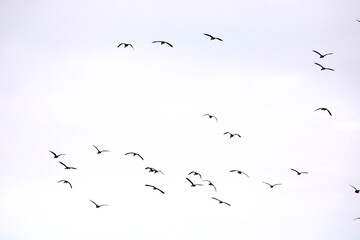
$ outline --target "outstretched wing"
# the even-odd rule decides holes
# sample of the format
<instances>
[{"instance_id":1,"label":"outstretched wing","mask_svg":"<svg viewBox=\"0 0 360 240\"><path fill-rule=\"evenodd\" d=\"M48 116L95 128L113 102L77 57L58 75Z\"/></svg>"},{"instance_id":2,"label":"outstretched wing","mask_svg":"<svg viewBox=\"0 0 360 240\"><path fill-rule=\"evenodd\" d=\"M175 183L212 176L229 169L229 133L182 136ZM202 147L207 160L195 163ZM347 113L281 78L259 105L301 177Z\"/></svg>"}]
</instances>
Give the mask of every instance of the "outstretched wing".
<instances>
[{"instance_id":1,"label":"outstretched wing","mask_svg":"<svg viewBox=\"0 0 360 240\"><path fill-rule=\"evenodd\" d=\"M160 190L162 189L156 188L156 190L157 190L163 194L165 194L164 191Z\"/></svg>"},{"instance_id":2,"label":"outstretched wing","mask_svg":"<svg viewBox=\"0 0 360 240\"><path fill-rule=\"evenodd\" d=\"M101 151L94 145L93 144L94 149L95 147L97 151Z\"/></svg>"},{"instance_id":3,"label":"outstretched wing","mask_svg":"<svg viewBox=\"0 0 360 240\"><path fill-rule=\"evenodd\" d=\"M91 202L97 206L98 206L94 201L90 200Z\"/></svg>"},{"instance_id":4,"label":"outstretched wing","mask_svg":"<svg viewBox=\"0 0 360 240\"><path fill-rule=\"evenodd\" d=\"M145 186L155 188L154 186L147 184L145 184Z\"/></svg>"},{"instance_id":5,"label":"outstretched wing","mask_svg":"<svg viewBox=\"0 0 360 240\"><path fill-rule=\"evenodd\" d=\"M232 135L234 136L238 136L240 138L242 137L238 134L236 133Z\"/></svg>"},{"instance_id":6,"label":"outstretched wing","mask_svg":"<svg viewBox=\"0 0 360 240\"><path fill-rule=\"evenodd\" d=\"M315 62L314 64L320 66L321 68L325 68L320 64Z\"/></svg>"},{"instance_id":7,"label":"outstretched wing","mask_svg":"<svg viewBox=\"0 0 360 240\"><path fill-rule=\"evenodd\" d=\"M311 50L316 53L320 56L322 56L322 54L321 54L317 51L315 50Z\"/></svg>"},{"instance_id":8,"label":"outstretched wing","mask_svg":"<svg viewBox=\"0 0 360 240\"><path fill-rule=\"evenodd\" d=\"M330 68L324 68L325 70L336 71L334 69Z\"/></svg>"},{"instance_id":9,"label":"outstretched wing","mask_svg":"<svg viewBox=\"0 0 360 240\"><path fill-rule=\"evenodd\" d=\"M210 37L211 38L215 38L211 35L206 33L203 33L204 35Z\"/></svg>"},{"instance_id":10,"label":"outstretched wing","mask_svg":"<svg viewBox=\"0 0 360 240\"><path fill-rule=\"evenodd\" d=\"M163 42L166 44L170 46L171 47L173 47L173 45L167 42Z\"/></svg>"},{"instance_id":11,"label":"outstretched wing","mask_svg":"<svg viewBox=\"0 0 360 240\"><path fill-rule=\"evenodd\" d=\"M265 184L269 185L271 188L272 185L266 182L262 182Z\"/></svg>"},{"instance_id":12,"label":"outstretched wing","mask_svg":"<svg viewBox=\"0 0 360 240\"><path fill-rule=\"evenodd\" d=\"M55 158L57 156L54 152L49 150L49 152L53 154Z\"/></svg>"},{"instance_id":13,"label":"outstretched wing","mask_svg":"<svg viewBox=\"0 0 360 240\"><path fill-rule=\"evenodd\" d=\"M117 47L118 48L123 45L126 45L124 43L120 43Z\"/></svg>"},{"instance_id":14,"label":"outstretched wing","mask_svg":"<svg viewBox=\"0 0 360 240\"><path fill-rule=\"evenodd\" d=\"M222 201L214 197L211 198L214 199L220 202Z\"/></svg>"},{"instance_id":15,"label":"outstretched wing","mask_svg":"<svg viewBox=\"0 0 360 240\"><path fill-rule=\"evenodd\" d=\"M354 190L357 190L355 187L349 184L349 187L350 185L353 189L354 187Z\"/></svg>"},{"instance_id":16,"label":"outstretched wing","mask_svg":"<svg viewBox=\"0 0 360 240\"><path fill-rule=\"evenodd\" d=\"M298 174L300 173L296 170L292 168L290 168L290 169Z\"/></svg>"},{"instance_id":17,"label":"outstretched wing","mask_svg":"<svg viewBox=\"0 0 360 240\"><path fill-rule=\"evenodd\" d=\"M326 53L328 54L324 54L323 57L327 56L328 55L332 55L334 53Z\"/></svg>"},{"instance_id":18,"label":"outstretched wing","mask_svg":"<svg viewBox=\"0 0 360 240\"><path fill-rule=\"evenodd\" d=\"M58 162L61 164L66 168L67 168L67 165L60 161Z\"/></svg>"},{"instance_id":19,"label":"outstretched wing","mask_svg":"<svg viewBox=\"0 0 360 240\"><path fill-rule=\"evenodd\" d=\"M186 177L186 179L192 184L190 185L194 185L194 184L190 179Z\"/></svg>"},{"instance_id":20,"label":"outstretched wing","mask_svg":"<svg viewBox=\"0 0 360 240\"><path fill-rule=\"evenodd\" d=\"M242 172L243 174L249 178L249 176L244 172Z\"/></svg>"},{"instance_id":21,"label":"outstretched wing","mask_svg":"<svg viewBox=\"0 0 360 240\"><path fill-rule=\"evenodd\" d=\"M215 37L215 39L220 40L218 41L223 41L221 38Z\"/></svg>"},{"instance_id":22,"label":"outstretched wing","mask_svg":"<svg viewBox=\"0 0 360 240\"><path fill-rule=\"evenodd\" d=\"M142 160L144 160L142 156L139 154L135 153L135 155L139 156Z\"/></svg>"}]
</instances>

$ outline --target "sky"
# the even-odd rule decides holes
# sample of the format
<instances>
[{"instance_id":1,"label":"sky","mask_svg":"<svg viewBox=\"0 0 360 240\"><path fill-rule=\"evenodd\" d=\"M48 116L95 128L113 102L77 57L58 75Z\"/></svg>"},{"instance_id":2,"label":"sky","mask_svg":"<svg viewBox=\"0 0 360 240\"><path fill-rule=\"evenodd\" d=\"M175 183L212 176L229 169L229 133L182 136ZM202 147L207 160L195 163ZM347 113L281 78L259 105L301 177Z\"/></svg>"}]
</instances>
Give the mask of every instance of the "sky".
<instances>
[{"instance_id":1,"label":"sky","mask_svg":"<svg viewBox=\"0 0 360 240\"><path fill-rule=\"evenodd\" d=\"M110 1L39 1L0 1L0 145L0 240L84 239L175 240L210 239L336 240L340 239L357 240L360 236L360 220L352 220L360 215L360 197L350 185L360 188L360 107L360 57L360 2L353 0L338 1L332 0L198 1ZM146 166L161 170L165 175L148 173ZM156 40L169 41L174 47L151 43ZM224 40L212 41L202 33L209 33ZM321 59L312 50L333 54ZM133 44L134 49L117 47L121 42ZM124 154L128 152L138 152L145 160ZM205 186L191 187L186 177ZM166 193L155 192L144 184L154 185ZM315 62L336 71L321 71ZM59 161L78 169L66 171ZM332 114L314 110L321 107L328 108ZM299 176L289 168L309 172ZM93 146L111 151L98 154ZM242 138L230 137L225 132L238 133ZM90 200L109 206L96 208ZM67 154L55 159L50 152ZM271 188L262 182L283 184ZM241 170L250 176L233 173L233 169ZM213 196L232 205L219 204ZM187 174L192 171L198 171L202 177ZM210 180L217 188L206 185L205 179ZM68 180L73 188L57 181ZM215 115L218 120L207 118L204 114Z\"/></svg>"}]
</instances>

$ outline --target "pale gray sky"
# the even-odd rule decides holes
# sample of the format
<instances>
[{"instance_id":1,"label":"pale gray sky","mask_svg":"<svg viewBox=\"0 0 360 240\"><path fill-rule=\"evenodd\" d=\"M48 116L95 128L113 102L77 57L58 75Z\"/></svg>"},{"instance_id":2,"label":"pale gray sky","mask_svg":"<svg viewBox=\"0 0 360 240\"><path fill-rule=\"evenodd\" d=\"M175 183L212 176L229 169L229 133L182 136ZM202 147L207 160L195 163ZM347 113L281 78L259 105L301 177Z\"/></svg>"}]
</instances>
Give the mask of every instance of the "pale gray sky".
<instances>
[{"instance_id":1,"label":"pale gray sky","mask_svg":"<svg viewBox=\"0 0 360 240\"><path fill-rule=\"evenodd\" d=\"M293 1L285 0L251 1L39 1L19 1L0 1L0 109L1 113L0 136L0 238L9 240L76 239L145 239L168 240L216 239L333 240L358 240L360 236L360 220L353 221L360 213L360 194L355 194L349 183L360 188L360 107L360 57L360 22L360 1ZM217 192L209 186L191 188L185 177L194 169L216 186ZM165 175L156 175L144 171L147 166L164 171ZM173 44L174 48L152 44L153 40L164 40ZM121 42L131 42L135 50L116 47ZM225 131L240 133L241 139L224 136ZM139 152L145 160L123 154L130 151ZM209 40L203 32L222 38L223 42ZM250 178L230 172L233 168L247 172ZM144 186L147 183L164 190L165 195ZM308 171L308 175L297 176L290 168ZM334 52L330 56L320 59L313 49L323 53ZM317 62L336 71L322 71L313 62ZM67 155L54 160L49 150ZM261 181L284 184L271 189ZM206 112L217 116L219 122L203 117ZM111 152L97 155L93 145ZM232 207L216 203L212 196L228 202ZM90 200L110 205L96 209ZM64 170L59 160L78 170ZM334 116L322 111L313 111L320 107L327 107ZM62 179L70 181L73 187L57 182ZM195 183L202 182L197 176L189 176Z\"/></svg>"}]
</instances>

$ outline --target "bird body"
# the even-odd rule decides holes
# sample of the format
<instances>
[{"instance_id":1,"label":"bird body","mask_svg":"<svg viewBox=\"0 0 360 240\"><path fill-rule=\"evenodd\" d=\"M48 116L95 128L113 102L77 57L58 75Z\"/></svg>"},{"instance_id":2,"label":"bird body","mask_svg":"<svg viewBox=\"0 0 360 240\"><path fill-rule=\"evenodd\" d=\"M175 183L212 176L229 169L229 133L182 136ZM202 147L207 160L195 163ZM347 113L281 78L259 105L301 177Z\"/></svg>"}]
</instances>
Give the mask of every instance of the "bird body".
<instances>
[{"instance_id":1,"label":"bird body","mask_svg":"<svg viewBox=\"0 0 360 240\"><path fill-rule=\"evenodd\" d=\"M214 118L218 123L218 120L216 116L208 114L204 114L203 117L206 116L207 116L211 119Z\"/></svg>"},{"instance_id":2,"label":"bird body","mask_svg":"<svg viewBox=\"0 0 360 240\"><path fill-rule=\"evenodd\" d=\"M127 152L129 153L125 153L125 155L129 155L130 154L131 155L140 157L143 161L144 160L142 156L140 154L133 152Z\"/></svg>"},{"instance_id":3,"label":"bird body","mask_svg":"<svg viewBox=\"0 0 360 240\"><path fill-rule=\"evenodd\" d=\"M50 150L48 151L54 155L54 158L57 158L61 156L65 155L67 154L57 154Z\"/></svg>"},{"instance_id":4,"label":"bird body","mask_svg":"<svg viewBox=\"0 0 360 240\"><path fill-rule=\"evenodd\" d=\"M245 172L238 170L230 170L230 172L235 172L239 174L243 174L249 178L249 177Z\"/></svg>"},{"instance_id":5,"label":"bird body","mask_svg":"<svg viewBox=\"0 0 360 240\"><path fill-rule=\"evenodd\" d=\"M240 138L242 137L238 134L236 133L233 134L229 132L225 132L224 135L229 134L231 139L232 137L237 136Z\"/></svg>"},{"instance_id":6,"label":"bird body","mask_svg":"<svg viewBox=\"0 0 360 240\"><path fill-rule=\"evenodd\" d=\"M103 204L99 205L93 201L91 200L90 200L94 205L95 203L96 208L99 208L103 206L109 206L107 204Z\"/></svg>"},{"instance_id":7,"label":"bird body","mask_svg":"<svg viewBox=\"0 0 360 240\"><path fill-rule=\"evenodd\" d=\"M173 45L168 42L164 41L154 41L151 43L160 43L161 45L166 44L171 47L173 47Z\"/></svg>"},{"instance_id":8,"label":"bird body","mask_svg":"<svg viewBox=\"0 0 360 240\"><path fill-rule=\"evenodd\" d=\"M327 111L331 117L332 115L332 114L327 108L321 107L319 108L318 108L314 111L322 110L323 111Z\"/></svg>"},{"instance_id":9,"label":"bird body","mask_svg":"<svg viewBox=\"0 0 360 240\"><path fill-rule=\"evenodd\" d=\"M164 176L164 173L160 170L158 170L154 168L150 167L146 167L145 170L149 170L149 172L153 172L154 174L158 173L162 173Z\"/></svg>"},{"instance_id":10,"label":"bird body","mask_svg":"<svg viewBox=\"0 0 360 240\"><path fill-rule=\"evenodd\" d=\"M292 168L290 168L291 170L297 173L297 175L306 174L308 174L308 172L300 172Z\"/></svg>"},{"instance_id":11,"label":"bird body","mask_svg":"<svg viewBox=\"0 0 360 240\"><path fill-rule=\"evenodd\" d=\"M320 64L315 62L314 64L320 66L321 67L321 71L326 70L334 71L334 69L330 68L324 67Z\"/></svg>"},{"instance_id":12,"label":"bird body","mask_svg":"<svg viewBox=\"0 0 360 240\"><path fill-rule=\"evenodd\" d=\"M72 186L70 182L66 180L62 180L58 181L58 183L63 182L65 185L65 183L69 184L69 185L72 189Z\"/></svg>"},{"instance_id":13,"label":"bird body","mask_svg":"<svg viewBox=\"0 0 360 240\"><path fill-rule=\"evenodd\" d=\"M357 192L357 195L360 191L360 190L355 187L351 185L348 186L352 186L350 187L354 188L356 194Z\"/></svg>"},{"instance_id":14,"label":"bird body","mask_svg":"<svg viewBox=\"0 0 360 240\"><path fill-rule=\"evenodd\" d=\"M209 34L205 33L203 33L204 35L210 37L210 40L216 40L223 41L221 38L215 37Z\"/></svg>"},{"instance_id":15,"label":"bird body","mask_svg":"<svg viewBox=\"0 0 360 240\"><path fill-rule=\"evenodd\" d=\"M162 193L165 194L164 191L163 191L160 189L152 185L147 184L144 186L151 187L154 189L152 190L157 190Z\"/></svg>"},{"instance_id":16,"label":"bird body","mask_svg":"<svg viewBox=\"0 0 360 240\"><path fill-rule=\"evenodd\" d=\"M74 167L69 167L65 164L63 162L59 161L60 165L61 163L65 168L66 169L77 169Z\"/></svg>"},{"instance_id":17,"label":"bird body","mask_svg":"<svg viewBox=\"0 0 360 240\"><path fill-rule=\"evenodd\" d=\"M281 183L275 184L272 185L266 182L262 182L265 184L269 185L271 189L272 188L274 188L272 187L279 185L283 185Z\"/></svg>"},{"instance_id":18,"label":"bird body","mask_svg":"<svg viewBox=\"0 0 360 240\"><path fill-rule=\"evenodd\" d=\"M330 53L324 54L324 55L315 50L311 50L314 52L318 54L320 58L323 58L328 55L332 55L334 53Z\"/></svg>"},{"instance_id":19,"label":"bird body","mask_svg":"<svg viewBox=\"0 0 360 240\"><path fill-rule=\"evenodd\" d=\"M109 152L109 150L100 150L94 145L93 144L94 149L95 147L97 151L97 154L101 154L103 152Z\"/></svg>"},{"instance_id":20,"label":"bird body","mask_svg":"<svg viewBox=\"0 0 360 240\"><path fill-rule=\"evenodd\" d=\"M215 200L216 200L220 203L218 204L225 204L229 206L232 206L230 204L221 200L214 197L211 198Z\"/></svg>"}]
</instances>

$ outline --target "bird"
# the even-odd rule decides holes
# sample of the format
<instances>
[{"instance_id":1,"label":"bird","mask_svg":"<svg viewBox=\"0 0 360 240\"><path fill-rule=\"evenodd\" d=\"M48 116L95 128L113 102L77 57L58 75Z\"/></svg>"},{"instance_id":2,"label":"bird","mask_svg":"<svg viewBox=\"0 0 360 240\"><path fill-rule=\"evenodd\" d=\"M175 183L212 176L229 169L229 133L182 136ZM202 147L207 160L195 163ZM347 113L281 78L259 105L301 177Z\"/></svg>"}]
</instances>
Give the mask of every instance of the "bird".
<instances>
[{"instance_id":1,"label":"bird","mask_svg":"<svg viewBox=\"0 0 360 240\"><path fill-rule=\"evenodd\" d=\"M197 175L202 179L201 173L200 175L198 172L192 171L187 175L189 175L193 174L195 177Z\"/></svg>"},{"instance_id":2,"label":"bird","mask_svg":"<svg viewBox=\"0 0 360 240\"><path fill-rule=\"evenodd\" d=\"M231 206L229 203L225 202L214 197L211 198L214 199L218 201L220 205L221 204L225 204L229 206Z\"/></svg>"},{"instance_id":3,"label":"bird","mask_svg":"<svg viewBox=\"0 0 360 240\"><path fill-rule=\"evenodd\" d=\"M150 187L154 188L153 189L153 190L157 190L162 193L165 194L164 191L163 191L160 189L154 186L146 184L145 186Z\"/></svg>"},{"instance_id":4,"label":"bird","mask_svg":"<svg viewBox=\"0 0 360 240\"><path fill-rule=\"evenodd\" d=\"M357 217L352 220L354 221L358 219L360 220L360 217Z\"/></svg>"},{"instance_id":5,"label":"bird","mask_svg":"<svg viewBox=\"0 0 360 240\"><path fill-rule=\"evenodd\" d=\"M108 150L100 150L94 145L93 144L94 149L95 147L97 151L97 154L101 154L103 152L111 152Z\"/></svg>"},{"instance_id":6,"label":"bird","mask_svg":"<svg viewBox=\"0 0 360 240\"><path fill-rule=\"evenodd\" d=\"M202 180L208 182L209 187L210 186L213 186L216 192L218 190L216 188L213 184L213 183L208 180Z\"/></svg>"},{"instance_id":7,"label":"bird","mask_svg":"<svg viewBox=\"0 0 360 240\"><path fill-rule=\"evenodd\" d=\"M332 55L334 53L330 53L324 54L324 55L315 50L311 50L316 53L321 57L319 58L323 58L328 55Z\"/></svg>"},{"instance_id":8,"label":"bird","mask_svg":"<svg viewBox=\"0 0 360 240\"><path fill-rule=\"evenodd\" d=\"M121 43L116 47L118 48L123 45L124 45L124 48L127 48L129 45L134 51L134 48L132 44L128 43Z\"/></svg>"},{"instance_id":9,"label":"bird","mask_svg":"<svg viewBox=\"0 0 360 240\"><path fill-rule=\"evenodd\" d=\"M352 186L350 187L354 188L356 194L357 192L357 195L360 191L360 190L351 185L348 186Z\"/></svg>"},{"instance_id":10,"label":"bird","mask_svg":"<svg viewBox=\"0 0 360 240\"><path fill-rule=\"evenodd\" d=\"M57 154L50 150L48 151L54 155L54 158L57 158L61 156L65 155L67 154Z\"/></svg>"},{"instance_id":11,"label":"bird","mask_svg":"<svg viewBox=\"0 0 360 240\"><path fill-rule=\"evenodd\" d=\"M239 174L243 174L249 178L249 177L245 172L238 170L230 170L230 172L237 172Z\"/></svg>"},{"instance_id":12,"label":"bird","mask_svg":"<svg viewBox=\"0 0 360 240\"><path fill-rule=\"evenodd\" d=\"M68 183L72 189L72 186L70 182L66 180L61 180L59 181L58 182L58 183L62 182L65 183L63 184Z\"/></svg>"},{"instance_id":13,"label":"bird","mask_svg":"<svg viewBox=\"0 0 360 240\"><path fill-rule=\"evenodd\" d=\"M150 167L146 167L145 170L149 170L149 172L154 172L154 174L159 173L159 172L163 174L164 176L164 173L160 170L158 170L154 168Z\"/></svg>"},{"instance_id":14,"label":"bird","mask_svg":"<svg viewBox=\"0 0 360 240\"><path fill-rule=\"evenodd\" d=\"M223 40L217 37L215 37L209 34L205 33L203 33L204 35L210 37L210 40L216 40L223 41Z\"/></svg>"},{"instance_id":15,"label":"bird","mask_svg":"<svg viewBox=\"0 0 360 240\"><path fill-rule=\"evenodd\" d=\"M77 169L74 167L69 167L62 162L60 160L59 163L63 165L65 168L66 169Z\"/></svg>"},{"instance_id":16,"label":"bird","mask_svg":"<svg viewBox=\"0 0 360 240\"><path fill-rule=\"evenodd\" d=\"M323 111L327 111L331 117L332 115L332 114L327 108L321 107L319 108L318 108L314 111L322 110Z\"/></svg>"},{"instance_id":17,"label":"bird","mask_svg":"<svg viewBox=\"0 0 360 240\"><path fill-rule=\"evenodd\" d=\"M107 204L103 204L99 205L94 202L95 201L90 200L91 202L95 204L96 208L100 208L102 206L109 206Z\"/></svg>"},{"instance_id":18,"label":"bird","mask_svg":"<svg viewBox=\"0 0 360 240\"><path fill-rule=\"evenodd\" d=\"M165 41L154 41L151 43L160 43L161 45L166 44L170 46L171 47L173 47L173 45Z\"/></svg>"},{"instance_id":19,"label":"bird","mask_svg":"<svg viewBox=\"0 0 360 240\"><path fill-rule=\"evenodd\" d=\"M133 152L129 152L124 154L127 155L132 154L134 156L138 156L143 160L144 160L142 156L140 154Z\"/></svg>"},{"instance_id":20,"label":"bird","mask_svg":"<svg viewBox=\"0 0 360 240\"><path fill-rule=\"evenodd\" d=\"M233 134L229 132L225 132L224 135L229 134L231 139L232 137L237 136L240 138L242 137L238 134L236 133Z\"/></svg>"},{"instance_id":21,"label":"bird","mask_svg":"<svg viewBox=\"0 0 360 240\"><path fill-rule=\"evenodd\" d=\"M321 64L315 62L314 64L320 66L321 67L321 71L326 70L334 71L334 69L330 68L323 67Z\"/></svg>"},{"instance_id":22,"label":"bird","mask_svg":"<svg viewBox=\"0 0 360 240\"><path fill-rule=\"evenodd\" d=\"M306 174L308 174L308 172L300 172L292 168L290 168L291 170L297 173L297 175Z\"/></svg>"},{"instance_id":23,"label":"bird","mask_svg":"<svg viewBox=\"0 0 360 240\"><path fill-rule=\"evenodd\" d=\"M274 184L272 185L266 182L262 182L270 186L270 188L272 188L277 185L283 185L281 183L277 184Z\"/></svg>"},{"instance_id":24,"label":"bird","mask_svg":"<svg viewBox=\"0 0 360 240\"><path fill-rule=\"evenodd\" d=\"M203 117L206 116L207 116L211 119L214 118L218 123L218 120L216 116L208 114L204 114Z\"/></svg>"},{"instance_id":25,"label":"bird","mask_svg":"<svg viewBox=\"0 0 360 240\"><path fill-rule=\"evenodd\" d=\"M185 178L191 183L191 187L202 186L204 185L202 184L194 184L189 178Z\"/></svg>"}]
</instances>

